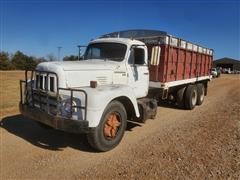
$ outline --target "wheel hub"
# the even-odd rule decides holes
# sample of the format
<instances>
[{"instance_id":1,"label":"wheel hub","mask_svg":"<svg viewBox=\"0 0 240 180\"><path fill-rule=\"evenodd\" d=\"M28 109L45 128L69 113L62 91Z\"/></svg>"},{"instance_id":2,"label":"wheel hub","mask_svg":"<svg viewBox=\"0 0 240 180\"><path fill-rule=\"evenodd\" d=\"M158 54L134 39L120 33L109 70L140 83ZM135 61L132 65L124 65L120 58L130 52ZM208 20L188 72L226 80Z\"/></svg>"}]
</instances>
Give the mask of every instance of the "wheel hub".
<instances>
[{"instance_id":1,"label":"wheel hub","mask_svg":"<svg viewBox=\"0 0 240 180\"><path fill-rule=\"evenodd\" d=\"M120 125L121 125L120 118L120 116L116 113L112 113L108 116L107 120L104 125L104 135L109 138L114 138L116 135Z\"/></svg>"}]
</instances>

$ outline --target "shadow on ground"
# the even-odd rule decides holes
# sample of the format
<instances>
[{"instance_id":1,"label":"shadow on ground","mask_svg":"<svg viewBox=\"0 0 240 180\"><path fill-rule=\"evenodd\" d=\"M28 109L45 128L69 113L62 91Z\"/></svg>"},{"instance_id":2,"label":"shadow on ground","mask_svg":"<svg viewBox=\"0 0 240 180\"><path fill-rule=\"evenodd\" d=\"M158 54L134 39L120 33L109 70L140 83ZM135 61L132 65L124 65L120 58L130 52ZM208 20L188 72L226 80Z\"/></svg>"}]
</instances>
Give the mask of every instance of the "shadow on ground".
<instances>
[{"instance_id":1,"label":"shadow on ground","mask_svg":"<svg viewBox=\"0 0 240 180\"><path fill-rule=\"evenodd\" d=\"M158 103L158 107L163 107L173 109L182 110L184 109L179 108L176 103L177 102L171 101L166 101L168 100L164 101L159 101Z\"/></svg>"},{"instance_id":2,"label":"shadow on ground","mask_svg":"<svg viewBox=\"0 0 240 180\"><path fill-rule=\"evenodd\" d=\"M17 136L25 140L38 147L50 150L60 151L67 147L71 147L78 150L89 152L96 152L95 150L90 147L87 141L87 138L85 134L73 134L57 130L51 129L46 129L40 126L39 125L38 123L26 118L19 114L20 115L16 115L3 118L1 122L1 126L0 127ZM139 124L132 122L128 122L127 129L127 131L131 131L134 127L139 126L141 126Z\"/></svg>"}]
</instances>

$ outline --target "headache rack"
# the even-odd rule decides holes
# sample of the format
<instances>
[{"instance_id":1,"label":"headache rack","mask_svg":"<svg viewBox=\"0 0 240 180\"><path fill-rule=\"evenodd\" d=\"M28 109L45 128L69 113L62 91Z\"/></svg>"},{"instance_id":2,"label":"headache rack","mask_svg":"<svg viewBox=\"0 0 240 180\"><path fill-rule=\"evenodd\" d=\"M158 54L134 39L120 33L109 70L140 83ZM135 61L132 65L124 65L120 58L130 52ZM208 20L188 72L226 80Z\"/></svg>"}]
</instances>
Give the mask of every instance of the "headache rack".
<instances>
[{"instance_id":1,"label":"headache rack","mask_svg":"<svg viewBox=\"0 0 240 180\"><path fill-rule=\"evenodd\" d=\"M62 91L60 90L69 92L70 96L70 105L71 103L70 112L70 117L68 118L72 118L73 113L73 109L83 109L84 111L82 120L86 120L87 114L87 94L83 89L63 88L59 87L59 79L57 74L53 72L35 70L33 71L26 70L25 73L25 80L20 80L20 103L23 104L43 110L43 105L45 108L47 113L52 115L54 114L50 113L50 107L54 107L56 111L54 115L59 116L61 112L60 110L61 100L59 92ZM73 105L74 93L77 93L75 92L83 93L85 102L84 101L84 106L80 105ZM55 103L51 102L54 101ZM30 100L31 97L31 102Z\"/></svg>"}]
</instances>

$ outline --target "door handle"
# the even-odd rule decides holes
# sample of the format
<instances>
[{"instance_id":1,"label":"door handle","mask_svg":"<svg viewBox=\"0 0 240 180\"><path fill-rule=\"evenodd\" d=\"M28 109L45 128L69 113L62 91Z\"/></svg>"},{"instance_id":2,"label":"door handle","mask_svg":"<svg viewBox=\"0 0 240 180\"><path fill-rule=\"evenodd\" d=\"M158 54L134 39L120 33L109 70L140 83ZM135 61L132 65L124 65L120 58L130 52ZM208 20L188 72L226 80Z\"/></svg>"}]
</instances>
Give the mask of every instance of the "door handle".
<instances>
[{"instance_id":1,"label":"door handle","mask_svg":"<svg viewBox=\"0 0 240 180\"><path fill-rule=\"evenodd\" d=\"M149 73L144 73L144 75L149 75Z\"/></svg>"}]
</instances>

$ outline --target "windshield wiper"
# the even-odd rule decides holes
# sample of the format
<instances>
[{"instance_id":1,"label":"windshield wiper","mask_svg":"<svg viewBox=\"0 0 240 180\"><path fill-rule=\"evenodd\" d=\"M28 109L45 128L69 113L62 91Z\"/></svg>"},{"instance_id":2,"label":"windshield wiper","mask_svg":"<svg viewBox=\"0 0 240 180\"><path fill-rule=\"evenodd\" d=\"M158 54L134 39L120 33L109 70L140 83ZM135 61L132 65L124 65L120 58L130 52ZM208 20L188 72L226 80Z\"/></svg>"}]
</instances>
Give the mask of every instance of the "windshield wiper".
<instances>
[{"instance_id":1,"label":"windshield wiper","mask_svg":"<svg viewBox=\"0 0 240 180\"><path fill-rule=\"evenodd\" d=\"M105 61L108 61L106 60L111 61L115 61L116 62L117 61L118 62L122 60L121 58L104 58Z\"/></svg>"}]
</instances>

